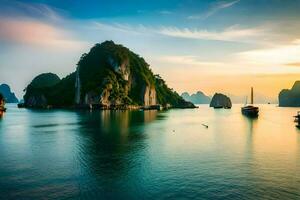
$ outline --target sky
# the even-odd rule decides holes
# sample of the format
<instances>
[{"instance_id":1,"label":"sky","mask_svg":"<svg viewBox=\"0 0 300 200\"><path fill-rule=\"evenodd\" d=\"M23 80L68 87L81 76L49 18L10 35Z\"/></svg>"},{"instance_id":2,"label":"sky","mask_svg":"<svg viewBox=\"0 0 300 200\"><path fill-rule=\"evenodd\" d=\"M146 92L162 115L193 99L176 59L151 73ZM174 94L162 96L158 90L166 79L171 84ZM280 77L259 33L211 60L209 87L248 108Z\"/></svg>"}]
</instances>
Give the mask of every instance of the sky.
<instances>
[{"instance_id":1,"label":"sky","mask_svg":"<svg viewBox=\"0 0 300 200\"><path fill-rule=\"evenodd\" d=\"M88 1L70 0L0 0L0 83L8 83L20 99L24 95L23 90L37 74L51 72L58 74L61 78L74 71L81 55L88 52L95 43L100 43L106 40L110 40L123 45L145 58L154 72L161 75L170 87L175 89L178 93L187 92L193 93L200 90L209 95L219 92L235 95L248 95L252 85L256 94L265 96L273 100L276 99L281 89L291 88L294 82L300 79L300 0L154 0L150 1L136 0L92 0Z\"/></svg>"}]
</instances>

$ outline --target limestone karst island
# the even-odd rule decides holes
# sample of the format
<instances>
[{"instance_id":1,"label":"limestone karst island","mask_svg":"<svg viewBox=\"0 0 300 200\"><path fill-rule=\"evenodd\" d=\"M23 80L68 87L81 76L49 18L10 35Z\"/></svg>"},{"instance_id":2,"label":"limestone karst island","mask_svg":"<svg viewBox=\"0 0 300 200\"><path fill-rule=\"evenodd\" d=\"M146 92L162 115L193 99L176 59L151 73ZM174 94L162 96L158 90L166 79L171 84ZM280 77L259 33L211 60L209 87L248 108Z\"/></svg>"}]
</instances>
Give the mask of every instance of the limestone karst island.
<instances>
[{"instance_id":1,"label":"limestone karst island","mask_svg":"<svg viewBox=\"0 0 300 200\"><path fill-rule=\"evenodd\" d=\"M39 74L25 89L24 102L23 106L30 108L88 108L111 109L150 109L173 108L195 108L194 104L186 101L172 89L170 89L162 78L158 75L154 75L149 66L144 59L127 48L112 41L106 41L91 48L90 52L82 55L77 65L76 71L61 80L56 74L50 73Z\"/></svg>"}]
</instances>

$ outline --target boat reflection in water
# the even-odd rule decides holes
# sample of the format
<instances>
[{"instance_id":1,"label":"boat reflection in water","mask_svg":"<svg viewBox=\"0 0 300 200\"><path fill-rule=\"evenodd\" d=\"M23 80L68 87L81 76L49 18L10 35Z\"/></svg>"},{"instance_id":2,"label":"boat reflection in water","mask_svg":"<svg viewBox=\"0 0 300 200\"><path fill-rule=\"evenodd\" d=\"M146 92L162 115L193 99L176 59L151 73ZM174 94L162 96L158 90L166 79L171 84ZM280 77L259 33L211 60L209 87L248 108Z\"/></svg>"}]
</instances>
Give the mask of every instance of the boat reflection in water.
<instances>
[{"instance_id":1,"label":"boat reflection in water","mask_svg":"<svg viewBox=\"0 0 300 200\"><path fill-rule=\"evenodd\" d=\"M242 114L246 116L254 118L258 117L259 109L258 107L254 106L253 105L253 89L251 86L251 103L250 105L246 105L243 107L241 109Z\"/></svg>"},{"instance_id":2,"label":"boat reflection in water","mask_svg":"<svg viewBox=\"0 0 300 200\"><path fill-rule=\"evenodd\" d=\"M296 123L296 126L299 130L300 128L300 111L297 111L297 115L293 117L295 118L294 122Z\"/></svg>"}]
</instances>

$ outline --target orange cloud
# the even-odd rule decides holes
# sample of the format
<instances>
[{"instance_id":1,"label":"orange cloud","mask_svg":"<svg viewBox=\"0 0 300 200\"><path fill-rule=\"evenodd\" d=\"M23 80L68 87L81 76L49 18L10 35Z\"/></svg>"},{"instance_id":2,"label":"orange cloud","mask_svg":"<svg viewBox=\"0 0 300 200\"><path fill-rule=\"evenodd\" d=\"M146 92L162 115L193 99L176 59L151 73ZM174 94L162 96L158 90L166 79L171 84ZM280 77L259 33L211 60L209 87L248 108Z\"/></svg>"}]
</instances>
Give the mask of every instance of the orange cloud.
<instances>
[{"instance_id":1,"label":"orange cloud","mask_svg":"<svg viewBox=\"0 0 300 200\"><path fill-rule=\"evenodd\" d=\"M287 66L300 67L300 62L297 62L293 63L288 63L286 64Z\"/></svg>"},{"instance_id":2,"label":"orange cloud","mask_svg":"<svg viewBox=\"0 0 300 200\"><path fill-rule=\"evenodd\" d=\"M9 18L4 19L0 19L0 40L7 42L14 43L20 43L28 45L34 45L51 47L60 48L76 48L81 47L82 43L73 39L67 32L62 29L58 28L54 26L40 21L30 20L21 20Z\"/></svg>"}]
</instances>

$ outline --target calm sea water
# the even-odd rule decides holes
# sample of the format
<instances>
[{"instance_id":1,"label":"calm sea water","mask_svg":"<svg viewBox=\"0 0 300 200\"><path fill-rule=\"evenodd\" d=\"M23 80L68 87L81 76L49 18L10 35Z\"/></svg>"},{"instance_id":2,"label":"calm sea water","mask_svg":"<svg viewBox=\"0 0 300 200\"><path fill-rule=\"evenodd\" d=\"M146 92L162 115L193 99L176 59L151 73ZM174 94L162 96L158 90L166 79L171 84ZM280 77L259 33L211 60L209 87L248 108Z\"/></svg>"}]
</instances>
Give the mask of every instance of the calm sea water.
<instances>
[{"instance_id":1,"label":"calm sea water","mask_svg":"<svg viewBox=\"0 0 300 200\"><path fill-rule=\"evenodd\" d=\"M258 119L251 120L241 115L240 110L240 105L234 105L232 110L214 110L203 104L199 109L179 110L171 110L163 112L151 111L103 111L91 112L85 111L77 112L60 110L54 111L37 111L15 108L15 105L8 105L8 111L0 121L0 199L158 199L300 199L300 131L295 128L292 116L296 114L297 108L279 108L274 105L260 105L260 115ZM208 124L209 128L205 128L202 123Z\"/></svg>"}]
</instances>

